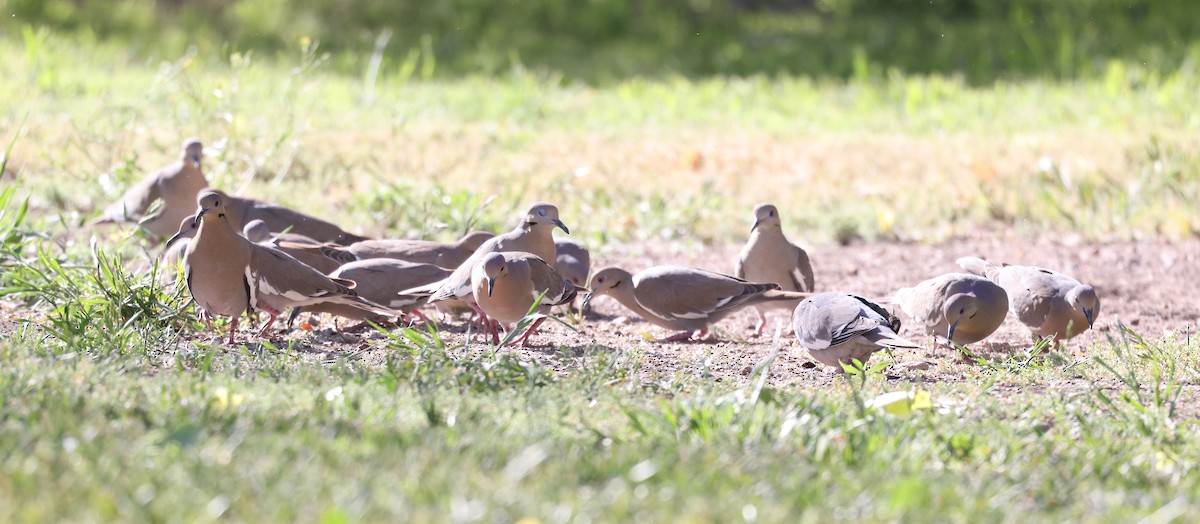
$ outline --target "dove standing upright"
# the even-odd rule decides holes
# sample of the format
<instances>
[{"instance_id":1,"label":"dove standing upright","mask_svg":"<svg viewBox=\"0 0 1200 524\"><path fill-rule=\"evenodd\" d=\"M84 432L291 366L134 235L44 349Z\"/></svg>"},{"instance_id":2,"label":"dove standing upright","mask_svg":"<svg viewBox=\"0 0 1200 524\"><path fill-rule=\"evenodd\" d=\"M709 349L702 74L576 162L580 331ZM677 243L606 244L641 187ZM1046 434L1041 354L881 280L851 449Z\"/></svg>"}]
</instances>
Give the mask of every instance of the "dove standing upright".
<instances>
[{"instance_id":1,"label":"dove standing upright","mask_svg":"<svg viewBox=\"0 0 1200 524\"><path fill-rule=\"evenodd\" d=\"M776 206L769 204L759 204L754 211L755 221L748 241L741 251L736 265L735 276L754 282L766 282L778 284L783 291L810 292L814 291L814 277L812 267L806 252L788 240L782 231L781 220ZM798 304L800 300L767 302L753 307L760 317L754 334L761 335L766 324L766 310L773 309L792 311Z\"/></svg>"},{"instance_id":2,"label":"dove standing upright","mask_svg":"<svg viewBox=\"0 0 1200 524\"><path fill-rule=\"evenodd\" d=\"M422 286L404 291L405 294L429 294L431 303L455 299L465 299L472 296L472 274L476 265L490 253L501 252L523 252L533 254L544 260L555 260L557 252L552 233L555 228L560 228L569 235L569 229L559 218L558 207L547 203L535 203L530 207L516 227L512 231L494 237L482 243L478 249L452 272L446 279L426 286ZM481 319L487 318L481 311L475 311L481 314Z\"/></svg>"}]
</instances>

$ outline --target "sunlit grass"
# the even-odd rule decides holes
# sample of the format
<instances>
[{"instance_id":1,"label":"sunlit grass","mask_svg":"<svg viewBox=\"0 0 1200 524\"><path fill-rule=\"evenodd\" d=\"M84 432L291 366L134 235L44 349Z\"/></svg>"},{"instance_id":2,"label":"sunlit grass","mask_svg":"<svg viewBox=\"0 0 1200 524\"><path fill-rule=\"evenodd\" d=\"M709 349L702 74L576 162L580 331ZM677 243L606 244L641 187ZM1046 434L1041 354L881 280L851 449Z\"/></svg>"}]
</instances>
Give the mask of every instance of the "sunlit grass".
<instances>
[{"instance_id":1,"label":"sunlit grass","mask_svg":"<svg viewBox=\"0 0 1200 524\"><path fill-rule=\"evenodd\" d=\"M953 79L892 77L848 84L789 78L641 81L594 88L529 74L425 83L384 64L377 83L327 73L313 47L271 62L244 55L170 57L162 63L135 60L108 44L85 45L33 31L1 52L0 137L15 144L4 158L0 204L0 397L0 520L464 521L877 521L1135 520L1149 515L1195 521L1200 507L1184 495L1198 490L1195 392L1200 352L1187 334L1151 341L1121 329L1083 355L1018 354L977 367L946 363L962 380L929 383L870 370L818 389L770 387L768 359L739 381L718 381L708 375L643 373L645 355L656 349L635 337L619 349L592 345L524 354L452 342L435 329L366 335L358 349L328 353L319 344L223 346L189 340L192 319L180 287L161 284L143 245L128 232L77 227L131 181L173 157L183 136L199 135L209 148L205 171L220 186L284 202L369 233L449 238L472 228L506 229L513 212L533 200L556 200L573 232L597 247L624 241L740 242L753 201L775 199L809 242L940 239L990 227L1097 238L1190 237L1197 229L1197 80L1187 72L1159 79L1114 64L1103 82L1003 84L981 90ZM898 417L869 409L866 401L884 392L927 391L932 405Z\"/></svg>"},{"instance_id":2,"label":"sunlit grass","mask_svg":"<svg viewBox=\"0 0 1200 524\"><path fill-rule=\"evenodd\" d=\"M1189 237L1196 234L1197 168L1200 151L1192 138L1200 127L1196 76L1185 70L1163 77L1114 63L1102 80L1057 83L1036 81L975 88L951 78L900 76L851 83L795 78L719 78L707 80L629 80L602 88L566 83L553 76L515 72L507 76L421 81L404 75L401 64L383 64L375 82L325 72L319 48L296 49L294 56L266 59L249 54L174 56L162 62L136 60L106 44L84 47L52 34L34 31L4 51L0 73L15 80L0 87L0 132L11 137L23 130L8 170L34 194L34 208L63 214L68 224L78 223L144 172L170 160L183 136L201 136L209 147L206 171L215 185L281 201L373 234L455 236L468 224L505 228L512 214L532 200L556 200L572 228L597 241L659 238L738 241L753 203L774 200L813 243L856 239L937 239L960 235L991 225L1027 231L1066 230L1088 238ZM303 198L318 188L324 199Z\"/></svg>"}]
</instances>

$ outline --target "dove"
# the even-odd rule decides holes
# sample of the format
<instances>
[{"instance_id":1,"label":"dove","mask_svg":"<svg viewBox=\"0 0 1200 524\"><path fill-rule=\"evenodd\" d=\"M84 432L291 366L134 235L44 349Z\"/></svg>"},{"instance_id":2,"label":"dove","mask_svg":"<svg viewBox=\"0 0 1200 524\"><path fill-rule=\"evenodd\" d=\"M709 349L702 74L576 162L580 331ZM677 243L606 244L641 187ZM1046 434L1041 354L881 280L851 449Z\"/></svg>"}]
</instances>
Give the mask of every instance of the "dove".
<instances>
[{"instance_id":1,"label":"dove","mask_svg":"<svg viewBox=\"0 0 1200 524\"><path fill-rule=\"evenodd\" d=\"M515 228L511 231L484 241L476 251L444 280L404 291L405 294L429 294L431 304L447 300L468 298L472 296L472 274L476 265L491 252L524 252L536 255L544 260L555 260L557 252L552 233L555 228L560 228L569 235L570 231L560 219L557 207L551 204L538 202L532 205ZM487 316L477 310L483 321Z\"/></svg>"},{"instance_id":2,"label":"dove","mask_svg":"<svg viewBox=\"0 0 1200 524\"><path fill-rule=\"evenodd\" d=\"M450 271L431 264L418 264L392 259L381 258L351 262L337 268L328 275L332 278L356 281L355 291L365 299L405 314L423 318L418 309L426 304L428 296L402 295L398 291L446 278ZM343 304L327 303L295 308L288 319L289 325L301 311L313 313L327 313L350 319L384 324L388 317ZM348 329L354 330L357 326Z\"/></svg>"},{"instance_id":3,"label":"dove","mask_svg":"<svg viewBox=\"0 0 1200 524\"><path fill-rule=\"evenodd\" d=\"M544 260L533 254L521 252L493 252L483 257L472 270L471 286L474 299L479 308L491 319L491 329L494 343L499 343L497 324L503 325L507 331L528 314L535 303L540 299L537 312L543 315L549 314L552 306L570 303L577 296L577 289L570 281L565 279ZM521 341L524 346L546 318L542 316L533 322L522 336L512 341Z\"/></svg>"},{"instance_id":4,"label":"dove","mask_svg":"<svg viewBox=\"0 0 1200 524\"><path fill-rule=\"evenodd\" d=\"M851 365L855 359L865 366L873 353L881 349L918 348L918 345L899 336L900 323L899 319L871 301L859 296L839 293L821 293L805 299L799 303L793 313L792 320L794 334L800 343L816 361L844 372L842 365Z\"/></svg>"},{"instance_id":5,"label":"dove","mask_svg":"<svg viewBox=\"0 0 1200 524\"><path fill-rule=\"evenodd\" d=\"M914 286L901 289L895 295L896 301L907 315L926 329L927 333L942 337L956 344L965 345L983 340L996 331L1007 316L1009 301L1007 293L999 286L985 278L970 273L950 273L929 279Z\"/></svg>"},{"instance_id":6,"label":"dove","mask_svg":"<svg viewBox=\"0 0 1200 524\"><path fill-rule=\"evenodd\" d=\"M101 216L91 221L92 225L112 223L123 223L134 222L149 234L160 239L176 233L177 227L184 218L194 213L197 194L209 184L202 171L203 145L197 138L183 141L179 160L151 173L126 191L121 198L107 207ZM157 210L148 215L156 201L161 203Z\"/></svg>"},{"instance_id":7,"label":"dove","mask_svg":"<svg viewBox=\"0 0 1200 524\"><path fill-rule=\"evenodd\" d=\"M208 189L219 195L225 204L225 213L230 224L237 231L242 231L246 224L254 220L262 220L270 232L286 232L310 238L318 242L326 242L345 245L361 241L368 238L349 233L334 224L325 221L276 204L260 200L232 196L212 188Z\"/></svg>"},{"instance_id":8,"label":"dove","mask_svg":"<svg viewBox=\"0 0 1200 524\"><path fill-rule=\"evenodd\" d=\"M361 298L353 291L354 281L334 280L278 250L251 242L238 234L229 221L225 211L225 195L217 191L207 190L199 193L197 217L199 225L184 254L184 270L186 285L197 305L210 315L232 316L229 343L233 344L240 315L258 310L266 311L271 317L259 332L264 334L284 308L329 302L349 305L382 315L395 316L397 312ZM167 248L182 236L178 234L168 241Z\"/></svg>"},{"instance_id":9,"label":"dove","mask_svg":"<svg viewBox=\"0 0 1200 524\"><path fill-rule=\"evenodd\" d=\"M781 291L775 283L756 283L710 271L691 267L666 265L651 267L632 275L626 270L616 267L607 267L596 271L589 283L590 292L585 295L582 307L586 307L595 295L608 295L652 324L680 333L657 340L661 342L687 341L693 337L704 338L708 333L708 327L744 307L772 301L796 300L806 298L809 294Z\"/></svg>"},{"instance_id":10,"label":"dove","mask_svg":"<svg viewBox=\"0 0 1200 524\"><path fill-rule=\"evenodd\" d=\"M1037 337L1054 337L1055 343L1075 336L1091 328L1100 312L1100 300L1095 289L1067 275L1051 270L1034 266L1006 265L997 266L977 257L962 257L955 262L968 272L985 277L999 285L1007 292L1009 299L1009 311Z\"/></svg>"},{"instance_id":11,"label":"dove","mask_svg":"<svg viewBox=\"0 0 1200 524\"><path fill-rule=\"evenodd\" d=\"M752 281L777 283L783 291L814 292L814 276L807 252L789 241L782 231L781 220L776 206L769 204L760 204L754 210L755 221L751 229L751 235L739 255L734 276ZM755 335L761 335L767 322L766 311L771 309L793 311L800 301L782 301L767 302L752 307L759 316Z\"/></svg>"}]
</instances>

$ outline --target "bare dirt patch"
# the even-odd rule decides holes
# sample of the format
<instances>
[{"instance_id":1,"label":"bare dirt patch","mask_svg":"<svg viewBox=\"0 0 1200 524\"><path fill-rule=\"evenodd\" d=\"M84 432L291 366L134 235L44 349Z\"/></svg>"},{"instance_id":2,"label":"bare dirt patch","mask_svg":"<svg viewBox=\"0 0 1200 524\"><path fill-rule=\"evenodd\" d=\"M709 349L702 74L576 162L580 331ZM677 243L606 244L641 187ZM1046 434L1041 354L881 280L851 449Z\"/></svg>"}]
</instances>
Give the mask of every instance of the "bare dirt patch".
<instances>
[{"instance_id":1,"label":"bare dirt patch","mask_svg":"<svg viewBox=\"0 0 1200 524\"><path fill-rule=\"evenodd\" d=\"M1043 266L1063 271L1097 287L1103 303L1096 328L1069 342L1066 358L1085 357L1090 346L1114 334L1118 319L1147 338L1193 333L1200 318L1200 303L1191 298L1200 292L1200 241L1083 243L1059 237L1035 239L1000 235L934 244L882 243L809 248L819 291L848 291L879 299L889 297L899 288L942 273L956 271L955 259L969 254L995 261ZM836 376L814 364L786 331L786 315L774 314L769 335L750 339L756 316L745 310L721 323L712 339L685 343L657 344L647 339L670 334L638 318L608 297L598 297L575 332L555 322L546 322L530 348L505 348L567 375L604 348L640 347L642 352L641 378L647 381L685 380L696 375L709 375L721 381L747 381L752 368L779 348L779 354L771 369L770 382L775 386L820 387L837 381ZM614 246L593 255L597 265L620 265L634 271L658 264L686 264L730 273L740 245L730 244L711 246L680 242ZM332 318L313 319L316 330L273 334L272 339L277 348L292 343L302 354L322 363L341 358L382 360L388 351L367 340L384 338L379 333L332 333ZM929 370L892 368L887 373L892 380L952 382L975 379L975 370L944 349L933 349L923 331L908 321L901 330L904 336L927 343L926 349L896 353L897 361L929 361ZM998 358L1031 346L1028 330L1011 318L986 342L972 348L983 355ZM441 327L448 344L456 345L466 341L466 322L458 321ZM480 351L486 348L485 340L475 333L469 349ZM212 333L189 333L185 339L215 341ZM241 331L239 341L254 341L252 332ZM1047 388L1072 388L1072 384L1046 384ZM3 331L10 332L16 325L6 320Z\"/></svg>"},{"instance_id":2,"label":"bare dirt patch","mask_svg":"<svg viewBox=\"0 0 1200 524\"><path fill-rule=\"evenodd\" d=\"M1096 328L1070 341L1065 358L1085 357L1089 347L1115 333L1117 319L1149 338L1194 332L1200 315L1200 304L1190 298L1196 293L1200 242L1167 243L1159 242L1082 243L1060 238L1031 239L993 237L977 239L963 239L937 244L872 244L810 248L818 290L848 291L876 298L889 297L895 290L942 273L956 271L955 258L968 255L982 256L994 261L1045 266L1063 271L1095 286L1102 296L1102 309ZM749 339L756 316L746 310L719 324L716 337L698 342L659 344L646 340L669 333L638 318L608 297L597 297L576 332L556 323L546 322L530 348L508 348L565 374L577 368L598 347L622 348L633 346L643 348L642 378L649 380L674 380L697 374L708 374L723 381L745 381L753 367L779 348L780 352L769 377L776 386L818 387L832 383L837 378L814 364L786 333ZM667 245L642 244L617 247L594 256L599 265L619 264L633 271L657 264L686 264L729 273L740 245L709 246L679 243ZM892 379L956 382L975 375L971 368L945 349L926 349L896 353L898 361L928 361L933 365L930 370L889 369ZM1031 346L1029 331L1011 318L988 341L973 348L981 354L997 358ZM342 335L292 335L315 346L338 345L365 358L382 358L381 350L363 350L359 338L379 335L349 334L346 342L340 342ZM444 326L444 336L454 345L465 340L465 323ZM921 329L908 322L901 334L917 341L929 342ZM779 313L771 319L771 326L784 331L788 319ZM482 349L485 341L476 334L471 345ZM1072 387L1052 384L1046 387Z\"/></svg>"}]
</instances>

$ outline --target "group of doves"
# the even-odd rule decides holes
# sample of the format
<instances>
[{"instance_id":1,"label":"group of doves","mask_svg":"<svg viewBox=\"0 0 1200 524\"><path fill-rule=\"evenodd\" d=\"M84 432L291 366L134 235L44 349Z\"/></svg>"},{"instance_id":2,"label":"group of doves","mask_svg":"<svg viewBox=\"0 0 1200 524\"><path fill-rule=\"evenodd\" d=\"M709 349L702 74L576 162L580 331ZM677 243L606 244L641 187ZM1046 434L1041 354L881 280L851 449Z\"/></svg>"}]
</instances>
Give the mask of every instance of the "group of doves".
<instances>
[{"instance_id":1,"label":"group of doves","mask_svg":"<svg viewBox=\"0 0 1200 524\"><path fill-rule=\"evenodd\" d=\"M769 310L791 310L794 335L815 360L839 370L857 360L862 365L878 350L921 347L898 335L900 319L876 303L851 293L815 293L813 272L807 254L783 235L778 208L767 203L756 207L749 240L741 252L733 276L692 267L669 265L655 266L634 274L614 266L590 272L590 256L582 244L552 237L554 228L570 233L553 204L533 203L513 230L500 235L474 231L453 243L400 239L370 239L346 232L334 224L269 202L233 196L209 187L202 170L203 146L198 139L184 141L180 160L148 175L91 223L134 223L157 239L172 235L162 254L167 264L182 264L185 282L205 322L218 315L231 317L229 343L234 345L239 317L262 310L270 317L258 333L266 333L284 309L292 308L289 325L299 312L325 313L366 322L429 320L418 310L430 304L442 311L470 308L497 345L500 331L508 332L531 312L540 313L523 334L508 341L526 344L553 306L570 305L582 290L584 309L595 295L607 295L652 324L679 332L658 341L669 342L707 337L709 326L747 306L758 312L756 335L762 335ZM899 290L892 300L928 333L950 345L965 345L983 340L997 330L1010 312L1037 337L1051 337L1055 344L1091 328L1101 306L1095 289L1067 275L1043 268L995 264L967 256L956 261L965 272L945 274Z\"/></svg>"}]
</instances>

